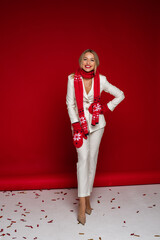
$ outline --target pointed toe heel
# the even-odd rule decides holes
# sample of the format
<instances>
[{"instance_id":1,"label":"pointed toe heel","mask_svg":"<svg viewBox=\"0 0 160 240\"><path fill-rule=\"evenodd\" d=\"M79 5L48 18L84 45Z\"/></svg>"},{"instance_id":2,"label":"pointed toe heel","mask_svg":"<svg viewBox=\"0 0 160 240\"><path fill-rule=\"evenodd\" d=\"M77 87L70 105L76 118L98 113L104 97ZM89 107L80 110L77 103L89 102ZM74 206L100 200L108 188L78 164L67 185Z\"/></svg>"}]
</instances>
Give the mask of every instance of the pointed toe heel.
<instances>
[{"instance_id":1,"label":"pointed toe heel","mask_svg":"<svg viewBox=\"0 0 160 240\"><path fill-rule=\"evenodd\" d=\"M79 222L80 223L83 225L85 225L86 221L86 218L84 214L84 216L80 215L79 214L77 219Z\"/></svg>"},{"instance_id":2,"label":"pointed toe heel","mask_svg":"<svg viewBox=\"0 0 160 240\"><path fill-rule=\"evenodd\" d=\"M92 212L93 208L89 209L85 209L87 210L85 212L90 215Z\"/></svg>"}]
</instances>

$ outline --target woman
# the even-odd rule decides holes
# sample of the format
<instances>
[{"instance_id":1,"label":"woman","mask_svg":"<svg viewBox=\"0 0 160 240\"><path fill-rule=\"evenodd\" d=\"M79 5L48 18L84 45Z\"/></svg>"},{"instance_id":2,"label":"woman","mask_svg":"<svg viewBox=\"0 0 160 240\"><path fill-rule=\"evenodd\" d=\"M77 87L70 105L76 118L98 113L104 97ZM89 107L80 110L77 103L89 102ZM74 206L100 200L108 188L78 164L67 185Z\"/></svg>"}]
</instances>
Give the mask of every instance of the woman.
<instances>
[{"instance_id":1,"label":"woman","mask_svg":"<svg viewBox=\"0 0 160 240\"><path fill-rule=\"evenodd\" d=\"M99 59L95 51L88 49L81 54L79 59L79 63L80 67L75 73L68 76L68 83L66 101L68 112L70 118L73 137L73 142L75 147L76 147L78 159L77 166L78 193L79 201L79 210L77 219L80 223L84 225L86 221L85 213L91 214L92 210L90 203L90 197L92 190L95 176L98 154L100 144L106 122L103 114L107 111L113 111L118 104L124 99L124 94L121 90L109 83L104 75L99 74L97 67L99 66ZM106 104L101 104L100 97L102 90L113 95L114 99Z\"/></svg>"}]
</instances>

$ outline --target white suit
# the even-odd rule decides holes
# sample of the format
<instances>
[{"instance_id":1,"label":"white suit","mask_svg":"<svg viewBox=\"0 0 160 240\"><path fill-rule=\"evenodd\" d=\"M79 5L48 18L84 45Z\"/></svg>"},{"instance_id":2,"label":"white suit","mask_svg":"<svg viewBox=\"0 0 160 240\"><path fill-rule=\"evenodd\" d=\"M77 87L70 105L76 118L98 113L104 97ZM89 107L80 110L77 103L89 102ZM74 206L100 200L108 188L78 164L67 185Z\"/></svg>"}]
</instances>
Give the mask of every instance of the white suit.
<instances>
[{"instance_id":1,"label":"white suit","mask_svg":"<svg viewBox=\"0 0 160 240\"><path fill-rule=\"evenodd\" d=\"M89 113L88 109L90 105L94 100L94 78L92 78L92 86L90 91L87 95L83 82L83 102L84 112L88 126L89 134L87 140L83 139L83 144L81 148L76 148L78 156L77 169L78 191L78 197L89 196L92 190L96 169L98 154L100 142L103 134L106 123L105 119L103 114L99 114L99 123L94 126L91 125L92 118L92 114ZM68 83L66 101L68 112L70 119L71 123L79 122L78 109L75 96L74 83L74 78L72 74L68 76ZM100 93L104 91L114 96L113 100L109 101L107 105L112 112L118 104L124 99L124 93L119 89L108 82L105 76L100 74Z\"/></svg>"}]
</instances>

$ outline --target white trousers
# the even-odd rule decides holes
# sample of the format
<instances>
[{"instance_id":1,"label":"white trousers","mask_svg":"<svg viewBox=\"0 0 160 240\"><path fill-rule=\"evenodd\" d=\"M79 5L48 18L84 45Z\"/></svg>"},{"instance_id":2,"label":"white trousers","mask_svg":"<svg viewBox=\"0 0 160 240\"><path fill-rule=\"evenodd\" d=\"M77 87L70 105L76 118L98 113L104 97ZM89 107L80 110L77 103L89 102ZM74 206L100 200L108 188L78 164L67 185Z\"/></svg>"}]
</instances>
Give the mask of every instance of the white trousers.
<instances>
[{"instance_id":1,"label":"white trousers","mask_svg":"<svg viewBox=\"0 0 160 240\"><path fill-rule=\"evenodd\" d=\"M78 157L77 168L77 172L78 192L78 197L81 197L90 196L93 186L95 176L97 163L99 148L101 140L102 137L104 132L104 128L102 128L93 132L88 135L87 139L84 139L83 137L83 143L82 147L78 148L76 148Z\"/></svg>"}]
</instances>

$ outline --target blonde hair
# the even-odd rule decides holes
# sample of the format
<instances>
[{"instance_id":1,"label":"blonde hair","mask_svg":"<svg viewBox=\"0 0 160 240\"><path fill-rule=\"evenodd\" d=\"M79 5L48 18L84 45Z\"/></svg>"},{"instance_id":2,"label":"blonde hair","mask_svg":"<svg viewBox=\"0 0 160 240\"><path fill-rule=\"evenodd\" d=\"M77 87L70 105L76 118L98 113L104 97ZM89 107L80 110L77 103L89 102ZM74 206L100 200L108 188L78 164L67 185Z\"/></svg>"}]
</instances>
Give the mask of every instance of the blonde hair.
<instances>
[{"instance_id":1,"label":"blonde hair","mask_svg":"<svg viewBox=\"0 0 160 240\"><path fill-rule=\"evenodd\" d=\"M97 54L94 50L90 49L87 49L80 55L79 60L79 64L81 68L81 66L82 60L85 54L85 53L89 52L93 54L95 59L95 67L94 71L96 74L96 70L99 65L100 64L98 55Z\"/></svg>"},{"instance_id":2,"label":"blonde hair","mask_svg":"<svg viewBox=\"0 0 160 240\"><path fill-rule=\"evenodd\" d=\"M99 65L100 64L98 55L97 54L94 50L90 49L87 49L80 55L79 60L79 66L81 67L82 60L85 54L85 53L89 52L93 54L95 59L95 66L94 71L96 74L96 70ZM71 77L73 78L74 76L74 72Z\"/></svg>"}]
</instances>

